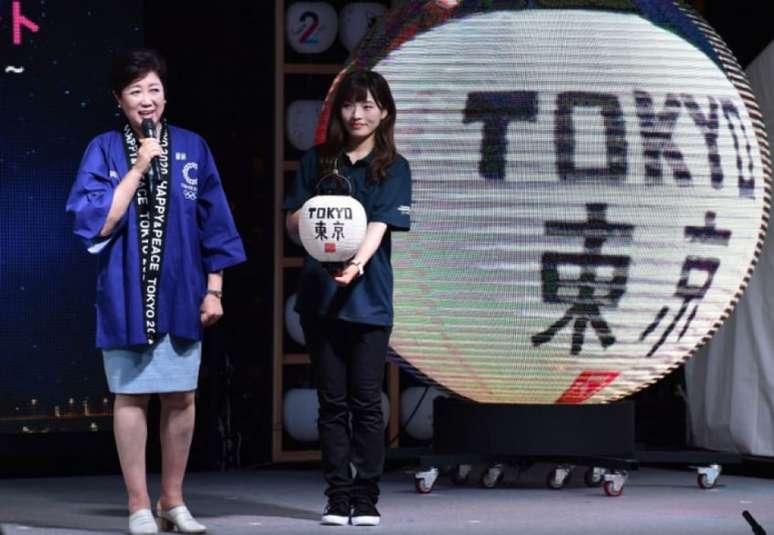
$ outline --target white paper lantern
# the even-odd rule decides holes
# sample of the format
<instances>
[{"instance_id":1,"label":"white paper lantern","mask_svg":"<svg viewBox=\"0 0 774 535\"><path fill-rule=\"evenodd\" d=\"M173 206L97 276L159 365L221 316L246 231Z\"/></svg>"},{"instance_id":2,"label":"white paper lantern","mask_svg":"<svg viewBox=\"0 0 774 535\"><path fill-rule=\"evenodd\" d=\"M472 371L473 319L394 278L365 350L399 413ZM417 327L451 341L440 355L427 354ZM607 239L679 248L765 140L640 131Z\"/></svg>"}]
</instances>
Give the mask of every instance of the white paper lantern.
<instances>
[{"instance_id":1,"label":"white paper lantern","mask_svg":"<svg viewBox=\"0 0 774 535\"><path fill-rule=\"evenodd\" d=\"M438 397L449 397L446 393L435 387L408 387L401 392L400 403L400 418L401 426L409 436L418 440L428 440L432 438L433 430L433 402Z\"/></svg>"},{"instance_id":2,"label":"white paper lantern","mask_svg":"<svg viewBox=\"0 0 774 535\"><path fill-rule=\"evenodd\" d=\"M302 346L306 346L304 333L300 323L300 315L294 310L297 298L297 294L294 293L289 296L285 305L285 325L291 339Z\"/></svg>"},{"instance_id":3,"label":"white paper lantern","mask_svg":"<svg viewBox=\"0 0 774 535\"><path fill-rule=\"evenodd\" d=\"M303 246L311 256L321 262L337 263L346 261L353 257L364 240L367 224L367 220L364 208L356 199L345 195L318 195L308 200L301 208L299 222L299 232Z\"/></svg>"},{"instance_id":4,"label":"white paper lantern","mask_svg":"<svg viewBox=\"0 0 774 535\"><path fill-rule=\"evenodd\" d=\"M323 52L329 48L335 40L338 29L338 20L335 9L329 4L325 2L295 2L286 10L286 36L291 47L297 52L304 54L315 54Z\"/></svg>"}]
</instances>

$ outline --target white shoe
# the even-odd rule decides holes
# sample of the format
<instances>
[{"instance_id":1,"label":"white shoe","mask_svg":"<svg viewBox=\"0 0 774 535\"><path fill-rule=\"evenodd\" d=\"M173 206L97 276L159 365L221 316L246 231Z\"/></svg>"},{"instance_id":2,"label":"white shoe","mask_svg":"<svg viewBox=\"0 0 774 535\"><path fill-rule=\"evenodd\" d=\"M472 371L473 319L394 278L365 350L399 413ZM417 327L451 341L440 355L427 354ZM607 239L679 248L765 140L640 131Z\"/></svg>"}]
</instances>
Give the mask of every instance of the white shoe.
<instances>
[{"instance_id":1,"label":"white shoe","mask_svg":"<svg viewBox=\"0 0 774 535\"><path fill-rule=\"evenodd\" d=\"M175 531L182 533L198 534L206 532L206 527L195 520L185 505L181 505L168 510L157 509L158 525L161 530L166 532Z\"/></svg>"},{"instance_id":2,"label":"white shoe","mask_svg":"<svg viewBox=\"0 0 774 535\"><path fill-rule=\"evenodd\" d=\"M150 509L140 509L129 515L129 534L134 535L149 534L158 533L157 524Z\"/></svg>"}]
</instances>

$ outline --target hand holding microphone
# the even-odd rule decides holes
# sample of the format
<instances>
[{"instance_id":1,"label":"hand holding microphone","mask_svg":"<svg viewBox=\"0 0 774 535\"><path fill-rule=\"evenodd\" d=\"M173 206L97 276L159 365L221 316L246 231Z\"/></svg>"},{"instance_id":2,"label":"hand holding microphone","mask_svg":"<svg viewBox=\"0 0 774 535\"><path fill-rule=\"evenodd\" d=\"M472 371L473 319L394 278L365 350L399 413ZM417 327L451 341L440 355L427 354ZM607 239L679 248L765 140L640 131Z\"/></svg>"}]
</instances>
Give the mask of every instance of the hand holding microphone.
<instances>
[{"instance_id":1,"label":"hand holding microphone","mask_svg":"<svg viewBox=\"0 0 774 535\"><path fill-rule=\"evenodd\" d=\"M141 126L144 136L140 141L141 145L138 152L138 157L135 165L142 174L148 174L150 192L153 194L156 186L161 177L159 158L162 153L160 142L155 136L155 125L151 119L146 119L142 121Z\"/></svg>"}]
</instances>

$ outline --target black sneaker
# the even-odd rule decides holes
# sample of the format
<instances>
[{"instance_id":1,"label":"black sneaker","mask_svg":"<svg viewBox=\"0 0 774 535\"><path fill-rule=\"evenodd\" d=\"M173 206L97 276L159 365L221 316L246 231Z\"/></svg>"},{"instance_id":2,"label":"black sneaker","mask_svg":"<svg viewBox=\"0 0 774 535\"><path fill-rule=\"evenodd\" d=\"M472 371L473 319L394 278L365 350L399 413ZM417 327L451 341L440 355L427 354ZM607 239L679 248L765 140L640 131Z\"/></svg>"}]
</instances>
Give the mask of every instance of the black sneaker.
<instances>
[{"instance_id":1,"label":"black sneaker","mask_svg":"<svg viewBox=\"0 0 774 535\"><path fill-rule=\"evenodd\" d=\"M352 500L351 524L355 526L376 526L380 524L380 514L375 505L373 500L367 497L357 497Z\"/></svg>"},{"instance_id":2,"label":"black sneaker","mask_svg":"<svg viewBox=\"0 0 774 535\"><path fill-rule=\"evenodd\" d=\"M324 525L338 525L342 526L348 524L350 519L350 510L349 501L346 497L330 498L321 517L321 523Z\"/></svg>"}]
</instances>

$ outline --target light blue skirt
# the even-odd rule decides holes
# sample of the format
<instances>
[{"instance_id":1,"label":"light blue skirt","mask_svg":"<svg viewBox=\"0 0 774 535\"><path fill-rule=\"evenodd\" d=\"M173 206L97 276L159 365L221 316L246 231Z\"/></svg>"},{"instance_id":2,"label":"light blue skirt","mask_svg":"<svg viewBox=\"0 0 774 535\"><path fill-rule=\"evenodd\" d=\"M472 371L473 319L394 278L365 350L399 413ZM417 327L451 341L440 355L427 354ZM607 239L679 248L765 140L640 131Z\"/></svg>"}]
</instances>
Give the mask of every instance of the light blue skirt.
<instances>
[{"instance_id":1,"label":"light blue skirt","mask_svg":"<svg viewBox=\"0 0 774 535\"><path fill-rule=\"evenodd\" d=\"M110 392L116 394L141 394L194 391L197 387L201 356L201 341L191 341L165 335L162 339L150 346L103 350L103 362Z\"/></svg>"}]
</instances>

